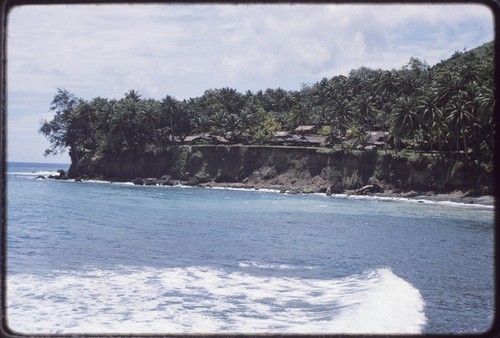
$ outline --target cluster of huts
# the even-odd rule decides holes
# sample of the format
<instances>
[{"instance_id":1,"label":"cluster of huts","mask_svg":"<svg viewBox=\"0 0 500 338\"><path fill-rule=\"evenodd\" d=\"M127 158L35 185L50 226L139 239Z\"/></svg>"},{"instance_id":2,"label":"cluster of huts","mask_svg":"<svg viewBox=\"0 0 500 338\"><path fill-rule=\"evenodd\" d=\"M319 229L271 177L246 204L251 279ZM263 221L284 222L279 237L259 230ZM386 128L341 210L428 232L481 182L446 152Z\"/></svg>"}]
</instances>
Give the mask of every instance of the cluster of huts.
<instances>
[{"instance_id":1,"label":"cluster of huts","mask_svg":"<svg viewBox=\"0 0 500 338\"><path fill-rule=\"evenodd\" d=\"M313 125L301 125L291 131L281 131L275 132L273 139L268 143L273 145L294 146L305 146L309 147L332 146L326 141L326 137L318 134L317 126ZM198 134L186 136L183 141L184 144L229 144L234 143L229 136L225 137L206 132ZM363 149L373 149L382 147L386 144L387 133L382 131L368 131L366 134L366 144L363 145Z\"/></svg>"}]
</instances>

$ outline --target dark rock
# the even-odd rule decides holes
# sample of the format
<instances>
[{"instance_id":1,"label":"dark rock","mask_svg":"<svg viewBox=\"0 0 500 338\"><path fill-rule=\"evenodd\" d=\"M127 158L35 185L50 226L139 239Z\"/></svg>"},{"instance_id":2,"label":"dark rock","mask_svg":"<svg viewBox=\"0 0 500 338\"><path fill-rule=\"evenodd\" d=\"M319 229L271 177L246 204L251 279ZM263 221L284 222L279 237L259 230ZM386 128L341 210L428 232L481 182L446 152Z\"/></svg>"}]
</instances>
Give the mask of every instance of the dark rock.
<instances>
[{"instance_id":1,"label":"dark rock","mask_svg":"<svg viewBox=\"0 0 500 338\"><path fill-rule=\"evenodd\" d=\"M189 181L191 178L191 173L189 172L185 172L180 175L181 182L182 181Z\"/></svg>"},{"instance_id":2,"label":"dark rock","mask_svg":"<svg viewBox=\"0 0 500 338\"><path fill-rule=\"evenodd\" d=\"M184 183L183 181L184 185L191 186L195 186L199 185L199 181L195 178L194 177L192 178L185 182Z\"/></svg>"},{"instance_id":3,"label":"dark rock","mask_svg":"<svg viewBox=\"0 0 500 338\"><path fill-rule=\"evenodd\" d=\"M340 188L339 188L335 185L333 185L328 188L327 187L326 194L329 195L336 194L340 194L344 192L344 190Z\"/></svg>"},{"instance_id":4,"label":"dark rock","mask_svg":"<svg viewBox=\"0 0 500 338\"><path fill-rule=\"evenodd\" d=\"M136 185L144 185L144 179L143 179L139 177L138 177L133 180L132 181L133 184Z\"/></svg>"},{"instance_id":5,"label":"dark rock","mask_svg":"<svg viewBox=\"0 0 500 338\"><path fill-rule=\"evenodd\" d=\"M58 171L57 169L57 173L59 174L59 176L55 178L57 179L66 180L68 179L68 176L65 170L60 169Z\"/></svg>"},{"instance_id":6,"label":"dark rock","mask_svg":"<svg viewBox=\"0 0 500 338\"><path fill-rule=\"evenodd\" d=\"M39 175L35 178L40 179L46 179L46 177L42 175Z\"/></svg>"},{"instance_id":7,"label":"dark rock","mask_svg":"<svg viewBox=\"0 0 500 338\"><path fill-rule=\"evenodd\" d=\"M81 182L82 181L82 177L78 177L73 180L76 182Z\"/></svg>"},{"instance_id":8,"label":"dark rock","mask_svg":"<svg viewBox=\"0 0 500 338\"><path fill-rule=\"evenodd\" d=\"M169 179L160 179L158 182L158 184L166 186L173 186L175 182L173 181L175 180Z\"/></svg>"},{"instance_id":9,"label":"dark rock","mask_svg":"<svg viewBox=\"0 0 500 338\"><path fill-rule=\"evenodd\" d=\"M57 171L58 175L49 175L48 178L50 179L63 180L67 180L68 178L68 176L65 170L60 169L58 170Z\"/></svg>"},{"instance_id":10,"label":"dark rock","mask_svg":"<svg viewBox=\"0 0 500 338\"><path fill-rule=\"evenodd\" d=\"M145 178L147 179L143 180L145 186L146 185L148 186L157 185L158 182L156 178Z\"/></svg>"},{"instance_id":11,"label":"dark rock","mask_svg":"<svg viewBox=\"0 0 500 338\"><path fill-rule=\"evenodd\" d=\"M260 188L280 184L292 189L308 186L316 188L326 187L325 193L335 194L350 190L371 193L362 189L365 185L376 184L395 193L413 190L424 193L430 189L440 192L477 190L470 193L471 197L477 194L486 195L492 193L493 177L489 168L475 165L472 161L464 162L452 157L424 157L417 160L398 154L370 151L354 152L350 150L338 151L329 149L328 151L294 147L246 146L170 146L157 153L147 152L122 152L115 154L104 154L88 153L81 157L78 163L72 163L68 171L72 179L86 175L94 179L102 175L104 180L129 181L134 177L162 177L156 182L166 185L174 184L170 180L190 181L193 176L202 184L214 181L219 184L244 182ZM317 176L321 177L320 181L313 178ZM55 174L59 180L62 174Z\"/></svg>"}]
</instances>

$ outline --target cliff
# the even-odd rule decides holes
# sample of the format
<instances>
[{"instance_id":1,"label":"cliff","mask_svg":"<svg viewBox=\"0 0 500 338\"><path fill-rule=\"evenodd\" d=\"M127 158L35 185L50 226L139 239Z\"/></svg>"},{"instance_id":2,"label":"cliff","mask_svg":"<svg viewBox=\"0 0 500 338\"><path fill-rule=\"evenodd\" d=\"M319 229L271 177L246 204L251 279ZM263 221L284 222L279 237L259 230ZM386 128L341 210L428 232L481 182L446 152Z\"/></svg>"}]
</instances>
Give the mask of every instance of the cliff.
<instances>
[{"instance_id":1,"label":"cliff","mask_svg":"<svg viewBox=\"0 0 500 338\"><path fill-rule=\"evenodd\" d=\"M100 156L90 153L71 165L68 174L70 178L86 177L117 181L131 181L137 178L153 178L149 182L168 184L177 181L194 184L240 183L248 187L266 187L313 192L340 192L346 190L358 189L367 184L376 184L387 190L449 192L456 190L471 191L477 194L492 194L493 176L485 169L456 158L421 156L404 157L396 154L386 154L382 151L334 151L318 148L256 146L187 145L167 148L160 152L128 153Z\"/></svg>"}]
</instances>

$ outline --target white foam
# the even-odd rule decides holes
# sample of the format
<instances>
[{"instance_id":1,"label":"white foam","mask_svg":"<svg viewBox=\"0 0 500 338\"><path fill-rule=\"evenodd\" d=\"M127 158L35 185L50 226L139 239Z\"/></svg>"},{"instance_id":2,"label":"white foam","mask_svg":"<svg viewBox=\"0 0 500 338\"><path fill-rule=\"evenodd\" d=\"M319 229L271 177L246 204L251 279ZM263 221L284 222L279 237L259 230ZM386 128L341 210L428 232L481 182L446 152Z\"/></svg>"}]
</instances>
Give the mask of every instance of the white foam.
<instances>
[{"instance_id":1,"label":"white foam","mask_svg":"<svg viewBox=\"0 0 500 338\"><path fill-rule=\"evenodd\" d=\"M47 176L51 175L55 176L59 176L59 173L56 171L38 171L34 172L7 172L7 175L26 176Z\"/></svg>"},{"instance_id":2,"label":"white foam","mask_svg":"<svg viewBox=\"0 0 500 338\"><path fill-rule=\"evenodd\" d=\"M286 270L299 269L303 269L312 270L313 268L314 267L306 266L304 267L287 264L264 263L261 263L253 261L243 261L238 263L238 266L244 268L248 268L250 267L262 269L273 269Z\"/></svg>"},{"instance_id":3,"label":"white foam","mask_svg":"<svg viewBox=\"0 0 500 338\"><path fill-rule=\"evenodd\" d=\"M7 320L10 328L16 332L40 334L117 333L163 333L403 333L420 333L425 324L424 303L419 291L387 269L379 269L366 273L348 277L324 280L318 279L302 279L298 277L267 277L204 267L170 268L129 268L123 267L119 270L101 270L95 269L80 273L68 272L56 272L45 277L25 274L9 275L7 279Z\"/></svg>"},{"instance_id":4,"label":"white foam","mask_svg":"<svg viewBox=\"0 0 500 338\"><path fill-rule=\"evenodd\" d=\"M372 195L355 195L339 194L335 194L328 197L345 199L364 200L374 200L387 201L409 203L421 203L435 205L441 205L459 207L481 208L488 209L494 209L494 205L466 203L447 201L445 200L441 201L437 201L425 199L421 199L401 197L374 196Z\"/></svg>"}]
</instances>

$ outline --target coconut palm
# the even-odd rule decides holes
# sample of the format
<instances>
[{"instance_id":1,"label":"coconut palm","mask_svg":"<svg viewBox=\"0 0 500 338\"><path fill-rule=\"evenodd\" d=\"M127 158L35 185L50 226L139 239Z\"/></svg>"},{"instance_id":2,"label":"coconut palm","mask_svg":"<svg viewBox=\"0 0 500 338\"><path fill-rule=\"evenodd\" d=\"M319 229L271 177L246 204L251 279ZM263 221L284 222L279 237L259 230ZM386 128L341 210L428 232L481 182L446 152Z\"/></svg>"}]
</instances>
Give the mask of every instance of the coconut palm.
<instances>
[{"instance_id":1,"label":"coconut palm","mask_svg":"<svg viewBox=\"0 0 500 338\"><path fill-rule=\"evenodd\" d=\"M439 149L440 153L442 150L442 135L444 126L443 122L444 116L442 111L439 105L439 100L437 96L434 92L430 92L417 99L416 104L418 111L420 119L420 125L424 130L426 134L428 141L429 145L429 149L432 153L433 150L433 146L435 135L438 139Z\"/></svg>"},{"instance_id":2,"label":"coconut palm","mask_svg":"<svg viewBox=\"0 0 500 338\"><path fill-rule=\"evenodd\" d=\"M374 97L367 93L359 94L351 104L354 112L354 117L356 121L361 128L362 129L367 129L371 131L373 124L375 109L373 98Z\"/></svg>"},{"instance_id":3,"label":"coconut palm","mask_svg":"<svg viewBox=\"0 0 500 338\"><path fill-rule=\"evenodd\" d=\"M141 96L138 92L138 91L132 89L125 93L125 99L130 99L136 102L139 102L141 97Z\"/></svg>"},{"instance_id":4,"label":"coconut palm","mask_svg":"<svg viewBox=\"0 0 500 338\"><path fill-rule=\"evenodd\" d=\"M341 144L343 150L344 146L343 140L345 136L346 132L353 120L353 113L351 103L345 98L338 101L333 101L332 108L329 115L329 122L332 127L332 131L334 131L339 137Z\"/></svg>"},{"instance_id":5,"label":"coconut palm","mask_svg":"<svg viewBox=\"0 0 500 338\"><path fill-rule=\"evenodd\" d=\"M393 112L392 119L392 133L395 139L396 150L398 150L399 144L403 137L410 137L413 141L416 135L416 130L419 126L419 122L418 115L416 112L415 102L412 98L408 97L402 97L396 101Z\"/></svg>"},{"instance_id":6,"label":"coconut palm","mask_svg":"<svg viewBox=\"0 0 500 338\"><path fill-rule=\"evenodd\" d=\"M178 112L179 108L179 104L177 100L173 97L169 95L166 95L162 100L160 104L160 110L163 115L168 117L168 121L170 126L171 134L171 142L173 142L175 137L174 126L174 119Z\"/></svg>"},{"instance_id":7,"label":"coconut palm","mask_svg":"<svg viewBox=\"0 0 500 338\"><path fill-rule=\"evenodd\" d=\"M456 151L459 152L460 148L460 136L462 139L465 159L467 159L467 129L470 122L472 121L473 117L470 111L471 106L469 101L459 100L452 101L448 110L448 116L446 117L446 121L451 129L453 130L455 135L455 139Z\"/></svg>"},{"instance_id":8,"label":"coconut palm","mask_svg":"<svg viewBox=\"0 0 500 338\"><path fill-rule=\"evenodd\" d=\"M139 122L145 125L149 125L153 139L157 147L161 146L160 145L157 137L156 129L159 122L160 115L159 117L160 108L159 103L151 99L149 100L142 101L138 112L139 116Z\"/></svg>"}]
</instances>

